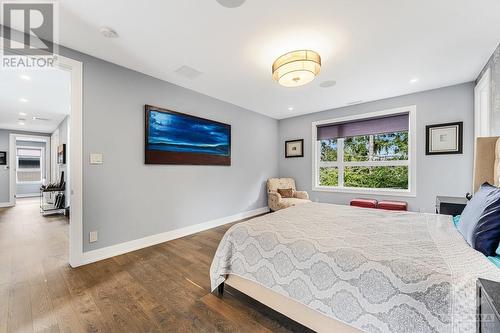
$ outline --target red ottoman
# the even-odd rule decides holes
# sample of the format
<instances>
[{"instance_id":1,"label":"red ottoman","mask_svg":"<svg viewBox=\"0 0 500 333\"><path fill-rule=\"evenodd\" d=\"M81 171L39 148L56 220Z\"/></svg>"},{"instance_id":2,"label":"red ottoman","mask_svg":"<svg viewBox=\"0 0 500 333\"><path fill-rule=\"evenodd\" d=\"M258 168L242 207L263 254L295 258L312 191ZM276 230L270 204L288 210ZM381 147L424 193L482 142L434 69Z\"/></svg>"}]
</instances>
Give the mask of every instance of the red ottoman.
<instances>
[{"instance_id":1,"label":"red ottoman","mask_svg":"<svg viewBox=\"0 0 500 333\"><path fill-rule=\"evenodd\" d=\"M369 199L355 198L357 199L353 199L350 201L350 205L353 206L367 208L377 208L377 200L373 199Z\"/></svg>"},{"instance_id":2,"label":"red ottoman","mask_svg":"<svg viewBox=\"0 0 500 333\"><path fill-rule=\"evenodd\" d=\"M403 211L407 211L407 204L406 202L398 201L380 201L378 204L378 208L381 209L388 210Z\"/></svg>"}]
</instances>

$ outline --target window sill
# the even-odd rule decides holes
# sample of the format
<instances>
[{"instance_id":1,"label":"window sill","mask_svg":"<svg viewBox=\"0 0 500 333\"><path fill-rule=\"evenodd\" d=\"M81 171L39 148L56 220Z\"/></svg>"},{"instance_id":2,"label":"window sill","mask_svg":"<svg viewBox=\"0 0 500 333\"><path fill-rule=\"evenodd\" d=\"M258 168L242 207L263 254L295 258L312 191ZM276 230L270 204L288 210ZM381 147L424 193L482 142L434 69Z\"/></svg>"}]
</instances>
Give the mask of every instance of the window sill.
<instances>
[{"instance_id":1,"label":"window sill","mask_svg":"<svg viewBox=\"0 0 500 333\"><path fill-rule=\"evenodd\" d=\"M406 197L416 197L416 193L409 190L387 189L381 189L359 188L337 187L320 186L316 186L312 189L313 191L322 192L347 193L356 194L382 195L383 196Z\"/></svg>"}]
</instances>

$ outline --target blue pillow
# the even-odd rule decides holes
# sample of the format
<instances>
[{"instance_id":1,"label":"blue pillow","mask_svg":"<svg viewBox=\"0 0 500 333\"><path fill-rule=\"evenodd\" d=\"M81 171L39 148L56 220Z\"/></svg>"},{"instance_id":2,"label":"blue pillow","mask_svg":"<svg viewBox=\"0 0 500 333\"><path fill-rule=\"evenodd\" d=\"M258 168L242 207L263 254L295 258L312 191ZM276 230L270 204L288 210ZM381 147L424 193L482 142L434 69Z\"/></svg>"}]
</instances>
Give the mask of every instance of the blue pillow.
<instances>
[{"instance_id":1,"label":"blue pillow","mask_svg":"<svg viewBox=\"0 0 500 333\"><path fill-rule=\"evenodd\" d=\"M453 222L455 227L458 228L458 227L460 223L460 221L461 215L455 215L457 216L453 216Z\"/></svg>"},{"instance_id":2,"label":"blue pillow","mask_svg":"<svg viewBox=\"0 0 500 333\"><path fill-rule=\"evenodd\" d=\"M487 256L495 256L500 240L500 201L498 201L490 205L485 209L478 222L474 231L474 243L473 247Z\"/></svg>"},{"instance_id":3,"label":"blue pillow","mask_svg":"<svg viewBox=\"0 0 500 333\"><path fill-rule=\"evenodd\" d=\"M465 208L461 216L458 229L468 244L477 250L488 256L494 255L500 239L500 189L485 183L480 188Z\"/></svg>"}]
</instances>

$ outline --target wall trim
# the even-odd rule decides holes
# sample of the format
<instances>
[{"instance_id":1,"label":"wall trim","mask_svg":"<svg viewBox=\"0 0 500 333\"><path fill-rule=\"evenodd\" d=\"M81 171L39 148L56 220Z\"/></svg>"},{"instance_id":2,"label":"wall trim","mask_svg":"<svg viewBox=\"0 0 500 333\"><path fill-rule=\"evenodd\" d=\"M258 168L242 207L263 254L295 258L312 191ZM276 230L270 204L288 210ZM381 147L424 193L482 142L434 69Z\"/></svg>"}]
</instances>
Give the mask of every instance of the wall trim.
<instances>
[{"instance_id":1,"label":"wall trim","mask_svg":"<svg viewBox=\"0 0 500 333\"><path fill-rule=\"evenodd\" d=\"M252 210L213 220L185 227L169 231L122 243L86 252L84 252L79 262L72 264L72 267L81 266L130 252L155 245L172 240L180 238L213 228L244 219L269 212L269 207L266 206Z\"/></svg>"},{"instance_id":2,"label":"wall trim","mask_svg":"<svg viewBox=\"0 0 500 333\"><path fill-rule=\"evenodd\" d=\"M9 202L2 202L4 203L0 203L0 208L12 207L13 205Z\"/></svg>"}]
</instances>

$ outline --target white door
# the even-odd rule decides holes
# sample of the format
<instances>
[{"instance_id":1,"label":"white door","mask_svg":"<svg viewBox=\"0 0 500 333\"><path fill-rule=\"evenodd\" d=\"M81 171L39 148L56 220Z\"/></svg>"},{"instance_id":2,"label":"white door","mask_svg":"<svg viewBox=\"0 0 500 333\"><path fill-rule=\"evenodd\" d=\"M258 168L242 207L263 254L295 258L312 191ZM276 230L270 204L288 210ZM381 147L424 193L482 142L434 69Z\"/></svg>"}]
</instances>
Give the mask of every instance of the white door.
<instances>
[{"instance_id":1,"label":"white door","mask_svg":"<svg viewBox=\"0 0 500 333\"><path fill-rule=\"evenodd\" d=\"M481 78L476 86L474 91L475 109L474 114L475 138L480 137L487 137L491 135L491 99L490 97L491 91L490 87L491 83L491 71L492 70L488 69Z\"/></svg>"}]
</instances>

